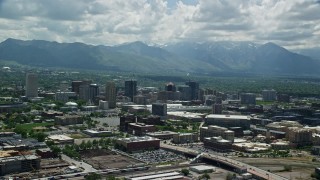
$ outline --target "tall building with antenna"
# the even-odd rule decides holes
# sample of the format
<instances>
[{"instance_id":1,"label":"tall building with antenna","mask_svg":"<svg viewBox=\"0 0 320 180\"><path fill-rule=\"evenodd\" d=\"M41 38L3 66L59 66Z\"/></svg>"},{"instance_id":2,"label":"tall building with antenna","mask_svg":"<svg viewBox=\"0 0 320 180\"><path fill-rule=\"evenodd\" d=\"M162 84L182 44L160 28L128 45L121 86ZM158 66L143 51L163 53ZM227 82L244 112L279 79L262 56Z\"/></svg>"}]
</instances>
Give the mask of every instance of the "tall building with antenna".
<instances>
[{"instance_id":1,"label":"tall building with antenna","mask_svg":"<svg viewBox=\"0 0 320 180\"><path fill-rule=\"evenodd\" d=\"M38 97L38 78L37 74L33 73L27 73L26 76L26 90L25 95L27 98L31 98Z\"/></svg>"}]
</instances>

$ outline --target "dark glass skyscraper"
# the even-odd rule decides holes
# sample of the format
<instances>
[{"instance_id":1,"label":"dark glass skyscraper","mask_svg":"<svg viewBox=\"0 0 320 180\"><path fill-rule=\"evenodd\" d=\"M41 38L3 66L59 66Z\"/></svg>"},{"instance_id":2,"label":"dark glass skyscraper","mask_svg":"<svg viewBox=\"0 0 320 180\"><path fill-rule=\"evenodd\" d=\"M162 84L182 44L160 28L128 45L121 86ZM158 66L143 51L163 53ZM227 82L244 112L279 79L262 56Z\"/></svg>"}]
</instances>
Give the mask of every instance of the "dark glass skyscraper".
<instances>
[{"instance_id":1,"label":"dark glass skyscraper","mask_svg":"<svg viewBox=\"0 0 320 180\"><path fill-rule=\"evenodd\" d=\"M125 81L125 96L130 97L131 99L131 101L133 101L133 97L137 94L137 81L135 80L127 80L129 81Z\"/></svg>"},{"instance_id":2,"label":"dark glass skyscraper","mask_svg":"<svg viewBox=\"0 0 320 180\"><path fill-rule=\"evenodd\" d=\"M184 84L188 85L190 87L191 95L190 93L191 99L192 100L198 100L199 87L199 83L193 81L189 81Z\"/></svg>"}]
</instances>

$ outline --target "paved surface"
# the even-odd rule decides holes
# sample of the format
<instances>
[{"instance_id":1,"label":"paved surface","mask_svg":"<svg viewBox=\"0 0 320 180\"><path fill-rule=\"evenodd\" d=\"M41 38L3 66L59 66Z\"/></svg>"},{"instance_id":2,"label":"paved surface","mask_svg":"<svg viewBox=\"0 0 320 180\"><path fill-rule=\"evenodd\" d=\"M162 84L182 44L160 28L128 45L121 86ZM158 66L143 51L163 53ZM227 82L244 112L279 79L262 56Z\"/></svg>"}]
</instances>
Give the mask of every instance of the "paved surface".
<instances>
[{"instance_id":1,"label":"paved surface","mask_svg":"<svg viewBox=\"0 0 320 180\"><path fill-rule=\"evenodd\" d=\"M62 153L61 157L64 161L69 162L69 163L81 168L84 169L83 172L95 172L98 171L91 166L91 165L84 162L80 162L69 157L63 154Z\"/></svg>"},{"instance_id":2,"label":"paved surface","mask_svg":"<svg viewBox=\"0 0 320 180\"><path fill-rule=\"evenodd\" d=\"M202 157L208 158L211 159L218 161L223 162L232 166L239 168L244 168L250 173L268 180L287 180L287 178L272 173L261 169L236 160L222 156L207 153L203 152L199 152L195 150L187 148L175 146L173 146L161 143L161 147L167 148L170 149L177 151L185 152L199 155L198 154L202 153Z\"/></svg>"}]
</instances>

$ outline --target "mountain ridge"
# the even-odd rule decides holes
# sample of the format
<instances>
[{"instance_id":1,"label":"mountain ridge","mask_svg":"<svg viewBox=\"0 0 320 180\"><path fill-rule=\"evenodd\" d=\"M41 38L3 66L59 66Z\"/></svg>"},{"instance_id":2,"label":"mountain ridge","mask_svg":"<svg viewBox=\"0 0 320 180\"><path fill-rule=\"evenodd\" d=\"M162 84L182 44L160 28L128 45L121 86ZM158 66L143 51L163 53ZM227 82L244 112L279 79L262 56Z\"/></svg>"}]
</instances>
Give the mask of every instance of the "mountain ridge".
<instances>
[{"instance_id":1,"label":"mountain ridge","mask_svg":"<svg viewBox=\"0 0 320 180\"><path fill-rule=\"evenodd\" d=\"M295 53L273 43L267 43L262 45L247 41L237 42L230 42L226 41L220 42L204 42L200 43L192 42L186 42L172 43L161 46L151 46L139 41L112 46L96 45L90 45L78 42L70 43L65 43L53 42L42 40L31 40L25 41L10 38L0 43L0 59L14 61L21 64L26 65L45 67L59 67L83 69L109 70L114 71L155 72L165 72L170 73L177 72L204 73L209 74L213 72L235 72L271 74L311 74L320 75L319 70L320 62L309 57Z\"/></svg>"}]
</instances>

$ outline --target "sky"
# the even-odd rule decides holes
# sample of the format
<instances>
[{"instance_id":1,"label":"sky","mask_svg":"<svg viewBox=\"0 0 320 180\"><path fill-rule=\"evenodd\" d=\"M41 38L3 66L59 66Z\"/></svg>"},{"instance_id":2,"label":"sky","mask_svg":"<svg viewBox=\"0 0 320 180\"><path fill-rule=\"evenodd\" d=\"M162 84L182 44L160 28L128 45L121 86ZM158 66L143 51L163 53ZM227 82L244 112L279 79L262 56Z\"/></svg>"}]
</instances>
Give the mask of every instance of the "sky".
<instances>
[{"instance_id":1,"label":"sky","mask_svg":"<svg viewBox=\"0 0 320 180\"><path fill-rule=\"evenodd\" d=\"M149 43L162 44L186 41L202 42L207 41L250 41L258 43L272 42L290 49L318 47L320 40L320 0L183 0L87 0L0 0L0 41L10 38L29 40L35 39L62 42L80 42L97 45L114 45L128 42L139 41Z\"/></svg>"}]
</instances>

